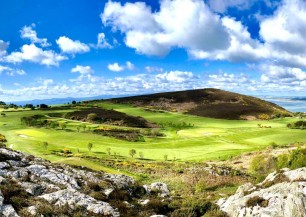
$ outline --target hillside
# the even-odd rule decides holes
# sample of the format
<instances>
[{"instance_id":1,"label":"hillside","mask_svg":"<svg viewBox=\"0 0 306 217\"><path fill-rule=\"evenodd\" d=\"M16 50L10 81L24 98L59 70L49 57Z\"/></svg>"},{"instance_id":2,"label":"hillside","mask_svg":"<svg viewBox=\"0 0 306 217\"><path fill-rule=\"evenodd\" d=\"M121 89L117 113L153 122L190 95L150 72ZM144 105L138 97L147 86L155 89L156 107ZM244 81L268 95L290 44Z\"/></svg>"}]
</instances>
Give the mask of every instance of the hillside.
<instances>
[{"instance_id":1,"label":"hillside","mask_svg":"<svg viewBox=\"0 0 306 217\"><path fill-rule=\"evenodd\" d=\"M137 107L147 107L148 109L174 111L182 112L188 114L205 117L225 119L256 119L260 114L275 115L290 115L290 112L279 106L273 103L262 100L258 98L222 90L209 88L209 89L188 90L186 91L170 92L136 96L111 99L106 101L123 104L130 104Z\"/></svg>"}]
</instances>

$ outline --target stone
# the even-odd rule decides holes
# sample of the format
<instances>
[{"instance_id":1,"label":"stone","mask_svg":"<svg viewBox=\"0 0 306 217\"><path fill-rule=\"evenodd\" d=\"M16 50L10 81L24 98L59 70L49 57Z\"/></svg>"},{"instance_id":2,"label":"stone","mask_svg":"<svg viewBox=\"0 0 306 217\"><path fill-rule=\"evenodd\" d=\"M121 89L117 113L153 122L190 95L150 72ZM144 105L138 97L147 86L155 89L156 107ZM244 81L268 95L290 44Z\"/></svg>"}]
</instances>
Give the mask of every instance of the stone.
<instances>
[{"instance_id":1,"label":"stone","mask_svg":"<svg viewBox=\"0 0 306 217\"><path fill-rule=\"evenodd\" d=\"M16 212L12 205L5 205L1 207L0 210L0 216L7 217L19 217L19 216Z\"/></svg>"},{"instance_id":2,"label":"stone","mask_svg":"<svg viewBox=\"0 0 306 217\"><path fill-rule=\"evenodd\" d=\"M116 217L120 214L114 210L109 204L105 202L99 201L74 189L64 189L66 190L61 190L53 193L47 194L38 197L45 199L50 203L58 206L62 206L66 204L67 204L71 207L80 206L85 208L89 211L99 214L108 215Z\"/></svg>"},{"instance_id":3,"label":"stone","mask_svg":"<svg viewBox=\"0 0 306 217\"><path fill-rule=\"evenodd\" d=\"M220 199L217 203L222 211L226 212L230 216L248 217L251 216L268 216L304 217L306 214L306 181L302 178L306 176L306 168L302 168L295 170L284 170L279 173L275 172L268 175L264 182L256 186L248 184L239 187L235 194L226 199L224 198ZM289 179L278 183L274 183L275 176L283 174ZM260 203L256 205L256 198L259 198L265 201L265 204ZM266 188L264 188L266 182L272 183L272 185ZM255 201L255 203L246 203L251 200Z\"/></svg>"},{"instance_id":4,"label":"stone","mask_svg":"<svg viewBox=\"0 0 306 217\"><path fill-rule=\"evenodd\" d=\"M42 194L43 193L43 189L41 185L33 183L27 182L23 182L19 184L25 189L25 191L32 195L37 196Z\"/></svg>"},{"instance_id":5,"label":"stone","mask_svg":"<svg viewBox=\"0 0 306 217\"><path fill-rule=\"evenodd\" d=\"M155 190L159 191L159 196L164 197L168 197L170 194L167 184L160 182L155 182L157 183L153 183L150 185L144 185L143 187L146 189L147 193L151 193L153 190L157 191Z\"/></svg>"},{"instance_id":6,"label":"stone","mask_svg":"<svg viewBox=\"0 0 306 217\"><path fill-rule=\"evenodd\" d=\"M37 214L37 208L35 206L31 206L27 208L27 210L31 215L36 216Z\"/></svg>"}]
</instances>

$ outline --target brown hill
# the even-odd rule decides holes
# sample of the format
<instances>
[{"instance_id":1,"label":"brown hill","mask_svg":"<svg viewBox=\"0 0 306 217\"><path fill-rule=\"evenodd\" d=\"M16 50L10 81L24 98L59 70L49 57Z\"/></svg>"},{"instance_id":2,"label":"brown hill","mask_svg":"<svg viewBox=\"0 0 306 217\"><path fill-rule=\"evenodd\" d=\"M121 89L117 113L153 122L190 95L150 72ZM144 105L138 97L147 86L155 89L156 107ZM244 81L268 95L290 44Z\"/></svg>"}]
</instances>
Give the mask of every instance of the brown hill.
<instances>
[{"instance_id":1,"label":"brown hill","mask_svg":"<svg viewBox=\"0 0 306 217\"><path fill-rule=\"evenodd\" d=\"M276 104L262 100L258 98L222 90L210 88L207 89L202 89L182 91L161 93L128 97L118 98L106 100L114 103L127 104L131 104L134 106L145 107L152 110L159 110L176 111L199 116L216 118L227 119L253 119L257 118L262 114L266 114L270 116L280 116L278 115L288 116L292 114Z\"/></svg>"}]
</instances>

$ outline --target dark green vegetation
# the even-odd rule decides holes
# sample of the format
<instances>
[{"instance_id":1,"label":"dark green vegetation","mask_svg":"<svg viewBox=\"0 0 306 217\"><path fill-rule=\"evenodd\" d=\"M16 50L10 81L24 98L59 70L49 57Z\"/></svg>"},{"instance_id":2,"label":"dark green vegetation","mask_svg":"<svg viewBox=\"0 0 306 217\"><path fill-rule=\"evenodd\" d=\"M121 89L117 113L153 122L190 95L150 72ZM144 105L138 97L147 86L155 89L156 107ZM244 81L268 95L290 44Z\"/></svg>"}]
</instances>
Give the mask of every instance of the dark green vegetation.
<instances>
[{"instance_id":1,"label":"dark green vegetation","mask_svg":"<svg viewBox=\"0 0 306 217\"><path fill-rule=\"evenodd\" d=\"M216 89L201 89L197 90L193 90L155 94L121 98L108 100L108 101L123 104L130 104L135 106L148 107L156 110L179 111L188 114L205 117L237 120L238 119L245 119L257 117L262 114L266 114L270 116L290 116L290 112L275 104L253 97Z\"/></svg>"},{"instance_id":2,"label":"dark green vegetation","mask_svg":"<svg viewBox=\"0 0 306 217\"><path fill-rule=\"evenodd\" d=\"M299 129L303 130L306 129L306 121L301 120L299 121L298 121L292 124L291 123L287 124L287 127L293 129Z\"/></svg>"},{"instance_id":3,"label":"dark green vegetation","mask_svg":"<svg viewBox=\"0 0 306 217\"><path fill-rule=\"evenodd\" d=\"M286 153L281 154L276 157L271 155L259 155L254 157L251 163L250 168L250 172L256 177L258 181L262 181L267 175L268 174L276 170L279 170L283 168L295 169L303 167L306 167L306 143L299 143L298 145L297 143L297 148L290 151ZM277 177L281 180L282 177Z\"/></svg>"}]
</instances>

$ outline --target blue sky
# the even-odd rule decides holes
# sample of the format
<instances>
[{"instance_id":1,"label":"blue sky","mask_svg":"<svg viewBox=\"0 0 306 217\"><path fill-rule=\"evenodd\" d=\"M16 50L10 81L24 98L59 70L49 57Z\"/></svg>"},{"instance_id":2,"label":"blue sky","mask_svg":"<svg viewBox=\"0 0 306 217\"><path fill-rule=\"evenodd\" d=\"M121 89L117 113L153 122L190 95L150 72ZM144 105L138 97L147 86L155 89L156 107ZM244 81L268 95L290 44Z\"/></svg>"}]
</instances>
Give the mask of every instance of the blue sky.
<instances>
[{"instance_id":1,"label":"blue sky","mask_svg":"<svg viewBox=\"0 0 306 217\"><path fill-rule=\"evenodd\" d=\"M136 94L189 89L213 87L247 94L285 96L289 95L306 96L306 1L300 0L178 0L143 1L64 0L60 1L48 0L1 0L0 5L0 100L11 101L60 97L82 97L100 95L113 95Z\"/></svg>"}]
</instances>

